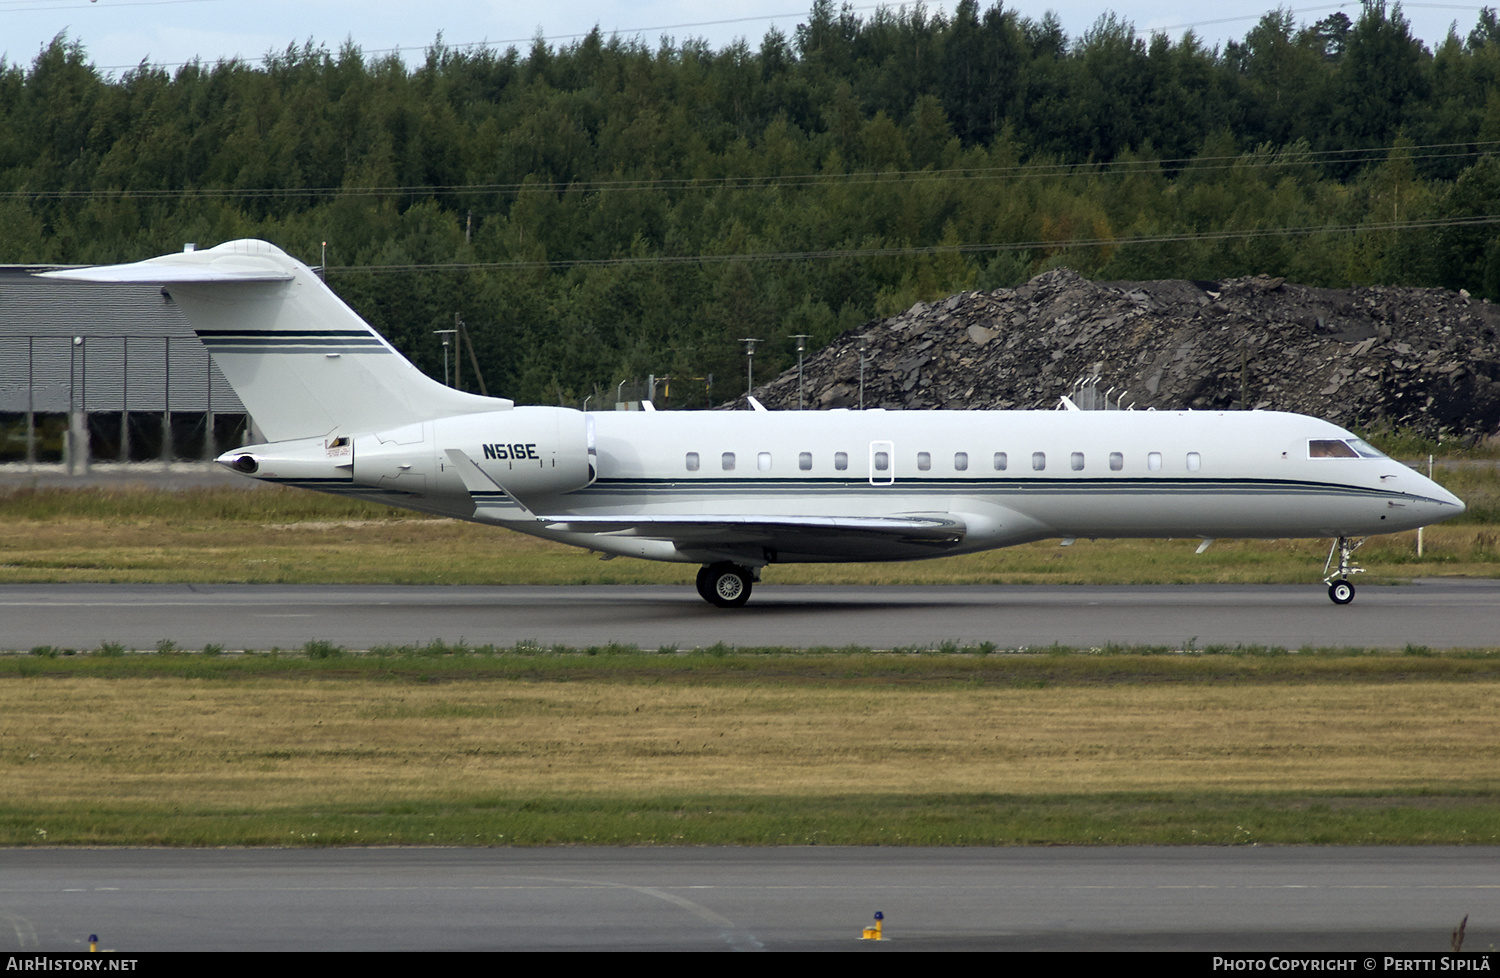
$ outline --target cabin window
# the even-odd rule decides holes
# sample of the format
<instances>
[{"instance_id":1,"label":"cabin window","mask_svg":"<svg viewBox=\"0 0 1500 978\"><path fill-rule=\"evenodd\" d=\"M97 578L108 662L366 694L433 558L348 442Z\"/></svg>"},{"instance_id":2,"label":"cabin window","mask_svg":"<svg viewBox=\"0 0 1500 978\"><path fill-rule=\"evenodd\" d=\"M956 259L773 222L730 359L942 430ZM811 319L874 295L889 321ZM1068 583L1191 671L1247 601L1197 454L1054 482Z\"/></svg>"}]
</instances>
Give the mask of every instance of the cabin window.
<instances>
[{"instance_id":1,"label":"cabin window","mask_svg":"<svg viewBox=\"0 0 1500 978\"><path fill-rule=\"evenodd\" d=\"M835 469L842 471L848 469L848 454L845 452L835 452L834 459Z\"/></svg>"},{"instance_id":2,"label":"cabin window","mask_svg":"<svg viewBox=\"0 0 1500 978\"><path fill-rule=\"evenodd\" d=\"M772 457L770 452L760 452L757 457L757 468L761 471L767 471L771 470L772 464Z\"/></svg>"},{"instance_id":3,"label":"cabin window","mask_svg":"<svg viewBox=\"0 0 1500 978\"><path fill-rule=\"evenodd\" d=\"M812 467L812 455L808 452L803 452L799 454L799 469L803 471L810 471Z\"/></svg>"},{"instance_id":4,"label":"cabin window","mask_svg":"<svg viewBox=\"0 0 1500 978\"><path fill-rule=\"evenodd\" d=\"M1005 471L1008 466L1008 457L1006 452L996 452L994 455L993 466L996 471Z\"/></svg>"},{"instance_id":5,"label":"cabin window","mask_svg":"<svg viewBox=\"0 0 1500 978\"><path fill-rule=\"evenodd\" d=\"M1073 471L1083 471L1085 463L1084 454L1080 452L1072 452L1070 459L1070 464Z\"/></svg>"},{"instance_id":6,"label":"cabin window","mask_svg":"<svg viewBox=\"0 0 1500 978\"><path fill-rule=\"evenodd\" d=\"M1160 471L1162 467L1162 454L1159 452L1152 452L1148 454L1148 470L1153 471Z\"/></svg>"},{"instance_id":7,"label":"cabin window","mask_svg":"<svg viewBox=\"0 0 1500 978\"><path fill-rule=\"evenodd\" d=\"M1121 471L1123 468L1123 454L1119 452L1112 452L1109 456L1109 466L1112 471Z\"/></svg>"},{"instance_id":8,"label":"cabin window","mask_svg":"<svg viewBox=\"0 0 1500 978\"><path fill-rule=\"evenodd\" d=\"M735 469L735 454L732 452L725 452L722 456L722 468L726 471L731 471Z\"/></svg>"},{"instance_id":9,"label":"cabin window","mask_svg":"<svg viewBox=\"0 0 1500 978\"><path fill-rule=\"evenodd\" d=\"M1187 454L1187 469L1190 471L1199 471L1201 467L1201 455L1197 452L1191 452Z\"/></svg>"},{"instance_id":10,"label":"cabin window","mask_svg":"<svg viewBox=\"0 0 1500 978\"><path fill-rule=\"evenodd\" d=\"M686 455L686 470L695 472L700 470L700 458L698 453L689 451Z\"/></svg>"},{"instance_id":11,"label":"cabin window","mask_svg":"<svg viewBox=\"0 0 1500 978\"><path fill-rule=\"evenodd\" d=\"M930 471L931 467L931 455L927 452L919 452L917 455L917 466L920 471Z\"/></svg>"},{"instance_id":12,"label":"cabin window","mask_svg":"<svg viewBox=\"0 0 1500 978\"><path fill-rule=\"evenodd\" d=\"M1308 458L1356 458L1360 455L1351 447L1343 441L1332 439L1323 439L1319 440L1309 440Z\"/></svg>"},{"instance_id":13,"label":"cabin window","mask_svg":"<svg viewBox=\"0 0 1500 978\"><path fill-rule=\"evenodd\" d=\"M890 469L889 454L883 451L876 451L873 457L875 470L883 472Z\"/></svg>"},{"instance_id":14,"label":"cabin window","mask_svg":"<svg viewBox=\"0 0 1500 978\"><path fill-rule=\"evenodd\" d=\"M1041 471L1045 470L1046 464L1045 452L1034 452L1032 456L1032 466L1034 471Z\"/></svg>"},{"instance_id":15,"label":"cabin window","mask_svg":"<svg viewBox=\"0 0 1500 978\"><path fill-rule=\"evenodd\" d=\"M968 454L965 452L956 452L954 458L954 467L956 471L966 471L968 467Z\"/></svg>"}]
</instances>

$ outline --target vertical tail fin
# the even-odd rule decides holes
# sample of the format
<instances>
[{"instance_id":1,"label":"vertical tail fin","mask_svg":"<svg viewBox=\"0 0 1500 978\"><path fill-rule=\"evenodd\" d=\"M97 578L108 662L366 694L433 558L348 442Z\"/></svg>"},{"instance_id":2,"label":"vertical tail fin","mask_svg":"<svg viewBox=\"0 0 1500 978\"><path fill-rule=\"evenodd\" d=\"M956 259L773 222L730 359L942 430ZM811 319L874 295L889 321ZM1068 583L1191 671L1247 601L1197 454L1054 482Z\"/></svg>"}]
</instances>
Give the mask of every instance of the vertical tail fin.
<instances>
[{"instance_id":1,"label":"vertical tail fin","mask_svg":"<svg viewBox=\"0 0 1500 978\"><path fill-rule=\"evenodd\" d=\"M156 282L179 307L263 433L272 441L391 429L444 416L510 409L512 401L459 392L425 376L333 293L309 268L268 242L241 239L201 251L184 252L137 263L43 273L43 277L95 282Z\"/></svg>"}]
</instances>

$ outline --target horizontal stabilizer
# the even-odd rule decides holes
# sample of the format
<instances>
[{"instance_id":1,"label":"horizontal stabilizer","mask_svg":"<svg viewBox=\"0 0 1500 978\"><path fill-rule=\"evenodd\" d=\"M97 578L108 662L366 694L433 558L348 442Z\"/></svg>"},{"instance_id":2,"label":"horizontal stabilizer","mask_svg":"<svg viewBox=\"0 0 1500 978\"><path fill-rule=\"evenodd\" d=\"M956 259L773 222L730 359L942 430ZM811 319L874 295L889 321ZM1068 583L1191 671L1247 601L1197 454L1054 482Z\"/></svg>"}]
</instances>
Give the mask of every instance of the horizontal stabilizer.
<instances>
[{"instance_id":1,"label":"horizontal stabilizer","mask_svg":"<svg viewBox=\"0 0 1500 978\"><path fill-rule=\"evenodd\" d=\"M229 255L207 263L200 256L208 253L185 252L129 264L97 266L40 273L38 277L80 282L101 283L192 284L273 282L290 282L294 277L291 271L270 260L250 255Z\"/></svg>"},{"instance_id":2,"label":"horizontal stabilizer","mask_svg":"<svg viewBox=\"0 0 1500 978\"><path fill-rule=\"evenodd\" d=\"M512 401L458 391L423 374L327 286L315 271L266 241L248 239L225 242L210 248L174 253L135 263L59 270L38 276L77 283L155 285L190 325L269 443L388 431L452 416L511 410Z\"/></svg>"}]
</instances>

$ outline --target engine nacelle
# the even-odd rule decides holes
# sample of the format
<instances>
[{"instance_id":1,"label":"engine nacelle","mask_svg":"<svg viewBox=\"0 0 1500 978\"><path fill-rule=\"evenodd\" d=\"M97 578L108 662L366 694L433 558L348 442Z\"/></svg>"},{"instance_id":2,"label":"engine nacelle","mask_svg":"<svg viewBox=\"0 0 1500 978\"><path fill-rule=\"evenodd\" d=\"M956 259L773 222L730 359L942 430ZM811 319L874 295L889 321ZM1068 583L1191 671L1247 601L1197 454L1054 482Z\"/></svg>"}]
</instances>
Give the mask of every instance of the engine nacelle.
<instances>
[{"instance_id":1,"label":"engine nacelle","mask_svg":"<svg viewBox=\"0 0 1500 978\"><path fill-rule=\"evenodd\" d=\"M274 481L288 481L318 489L318 483L362 486L421 496L433 491L464 492L463 484L445 453L450 449L462 450L491 479L517 497L525 498L569 492L589 485L596 475L591 425L584 413L566 408L524 407L509 410L444 418L377 433L333 436L250 446L223 454L217 461L247 476Z\"/></svg>"},{"instance_id":2,"label":"engine nacelle","mask_svg":"<svg viewBox=\"0 0 1500 978\"><path fill-rule=\"evenodd\" d=\"M349 484L353 478L353 447L351 439L343 437L305 439L249 446L227 452L217 458L217 462L241 474L268 481L300 483L314 489L318 483Z\"/></svg>"},{"instance_id":3,"label":"engine nacelle","mask_svg":"<svg viewBox=\"0 0 1500 978\"><path fill-rule=\"evenodd\" d=\"M434 422L439 469L449 468L445 454L448 449L460 449L491 479L518 498L558 494L580 489L592 483L596 474L590 422L585 414L574 409L545 407L518 407L510 410L447 418Z\"/></svg>"}]
</instances>

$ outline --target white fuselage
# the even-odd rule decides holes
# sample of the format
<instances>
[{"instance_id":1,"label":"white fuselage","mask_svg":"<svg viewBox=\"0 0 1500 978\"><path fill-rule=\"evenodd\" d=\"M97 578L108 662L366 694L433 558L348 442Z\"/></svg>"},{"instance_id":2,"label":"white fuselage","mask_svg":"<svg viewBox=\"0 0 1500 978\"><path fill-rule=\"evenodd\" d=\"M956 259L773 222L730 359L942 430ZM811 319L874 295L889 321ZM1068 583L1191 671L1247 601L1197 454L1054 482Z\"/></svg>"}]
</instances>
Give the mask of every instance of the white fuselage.
<instances>
[{"instance_id":1,"label":"white fuselage","mask_svg":"<svg viewBox=\"0 0 1500 978\"><path fill-rule=\"evenodd\" d=\"M1316 418L1277 412L886 411L770 412L579 412L557 408L520 408L435 420L387 448L382 470L362 467L361 446L377 440L355 437L355 480L330 488L407 507L495 523L601 551L656 559L705 560L703 547L674 545L643 527L592 532L558 525L561 517L882 517L936 514L953 515L967 529L962 541L947 547L849 546L818 540L807 546L784 540L742 560L764 562L902 559L978 551L1052 537L1350 537L1411 529L1462 513L1464 504L1441 487L1388 457L1312 457L1312 441L1353 439L1349 432ZM545 521L477 518L469 493L443 454L456 447ZM559 492L524 480L557 471L591 463L594 478L579 474ZM495 453L513 445L522 459L486 457Z\"/></svg>"}]
</instances>

